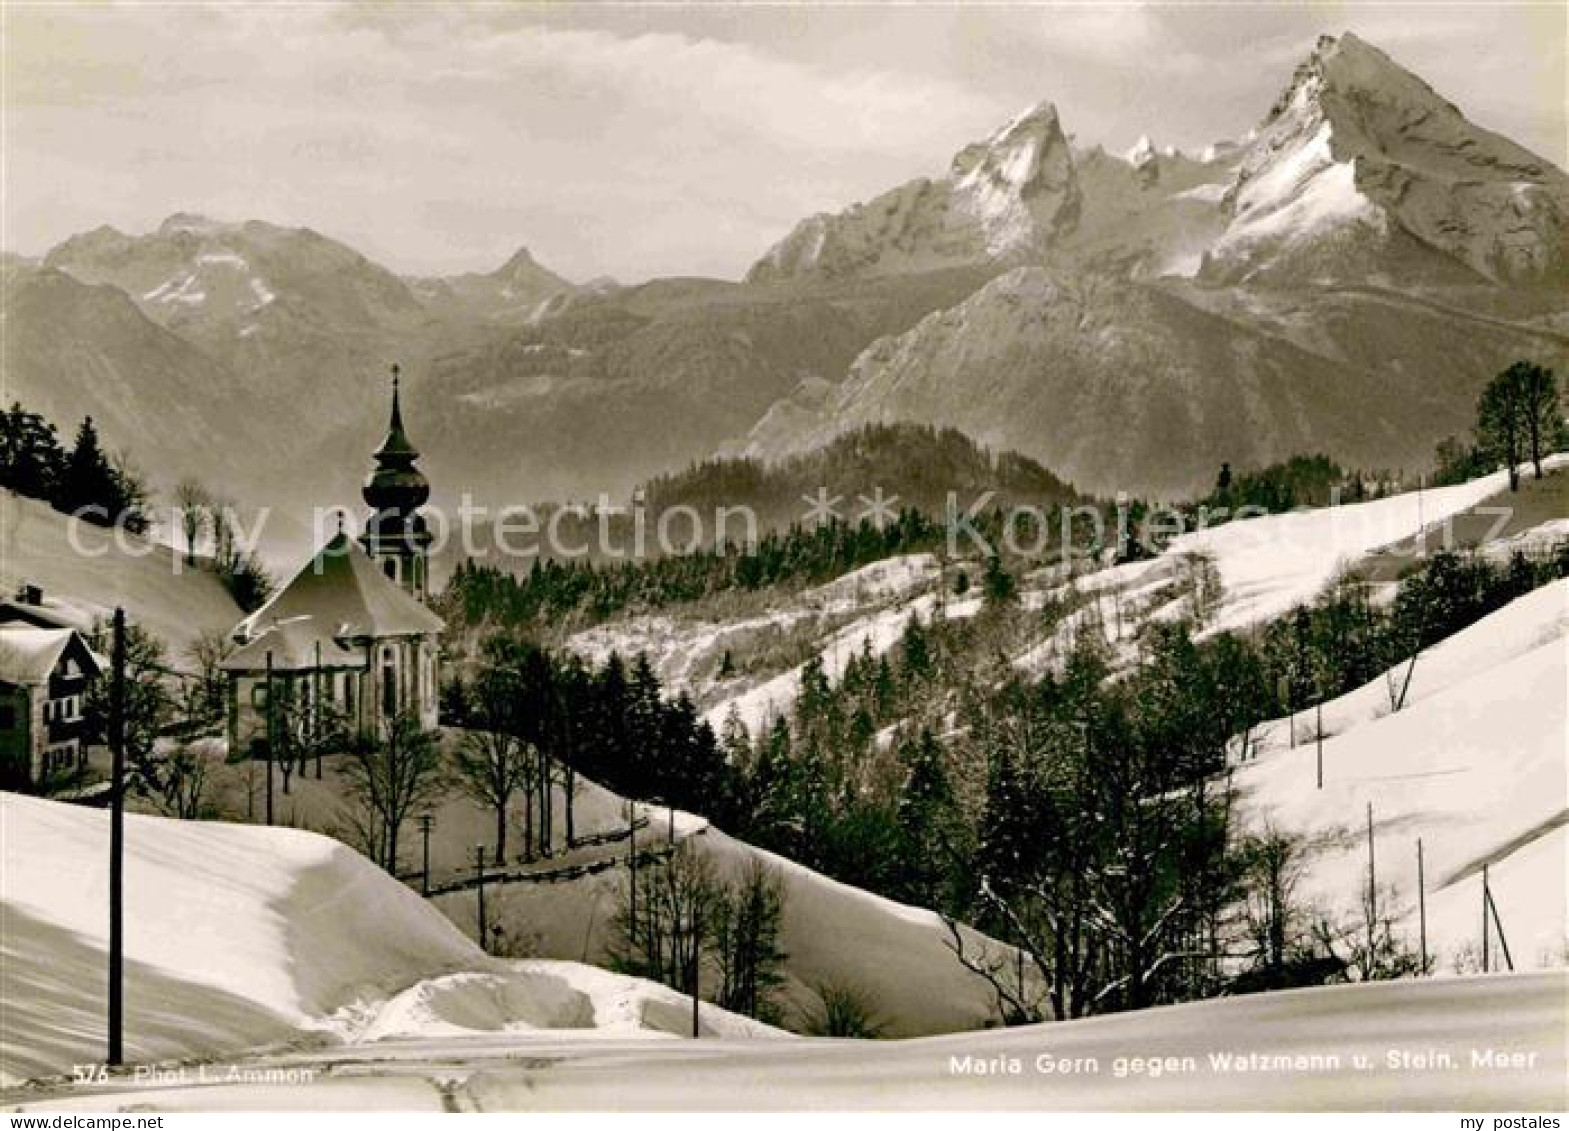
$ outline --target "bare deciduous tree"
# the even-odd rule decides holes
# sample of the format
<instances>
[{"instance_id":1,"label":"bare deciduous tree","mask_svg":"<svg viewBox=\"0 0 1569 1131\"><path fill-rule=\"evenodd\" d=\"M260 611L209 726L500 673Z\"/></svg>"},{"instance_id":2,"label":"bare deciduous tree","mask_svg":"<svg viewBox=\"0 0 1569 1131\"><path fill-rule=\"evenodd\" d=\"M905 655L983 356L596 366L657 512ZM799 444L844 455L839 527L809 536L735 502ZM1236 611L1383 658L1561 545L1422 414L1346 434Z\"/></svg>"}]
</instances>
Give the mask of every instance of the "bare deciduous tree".
<instances>
[{"instance_id":1,"label":"bare deciduous tree","mask_svg":"<svg viewBox=\"0 0 1569 1131\"><path fill-rule=\"evenodd\" d=\"M185 545L185 559L187 564L195 565L198 545L205 535L212 531L214 516L212 496L202 484L193 478L183 478L175 487L172 500L178 514L178 518Z\"/></svg>"},{"instance_id":2,"label":"bare deciduous tree","mask_svg":"<svg viewBox=\"0 0 1569 1131\"><path fill-rule=\"evenodd\" d=\"M405 712L388 721L382 734L368 741L352 744L343 772L347 795L355 809L348 817L354 826L363 831L365 842L376 849L370 854L388 871L396 874L400 829L414 809L437 799L446 787L441 756L433 735L422 727L417 717Z\"/></svg>"}]
</instances>

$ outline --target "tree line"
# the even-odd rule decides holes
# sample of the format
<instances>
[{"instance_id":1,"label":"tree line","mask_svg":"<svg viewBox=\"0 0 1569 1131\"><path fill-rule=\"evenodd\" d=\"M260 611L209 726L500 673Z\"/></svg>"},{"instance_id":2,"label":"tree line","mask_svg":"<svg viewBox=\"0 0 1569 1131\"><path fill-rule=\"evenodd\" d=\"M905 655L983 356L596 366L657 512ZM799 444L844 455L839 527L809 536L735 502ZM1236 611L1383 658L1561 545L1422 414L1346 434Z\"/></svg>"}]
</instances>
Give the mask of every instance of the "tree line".
<instances>
[{"instance_id":1,"label":"tree line","mask_svg":"<svg viewBox=\"0 0 1569 1131\"><path fill-rule=\"evenodd\" d=\"M54 423L14 401L10 409L0 412L0 485L21 495L45 501L57 510L100 526L121 526L139 535L148 529L147 492L140 478L121 457L105 453L91 415L83 417L69 449L60 443Z\"/></svg>"},{"instance_id":2,"label":"tree line","mask_svg":"<svg viewBox=\"0 0 1569 1131\"><path fill-rule=\"evenodd\" d=\"M1569 569L1569 549L1545 560L1436 554L1403 578L1391 602L1377 602L1354 576L1255 632L1198 637L1188 623L1152 624L1139 640L1140 663L1114 677L1103 641L1083 632L1058 673L1030 680L997 659L993 642L1009 618L1062 619L1070 609L1024 610L999 581L987 581L986 612L970 621L908 620L898 643L880 655L865 644L831 678L819 659L807 662L793 706L753 733L734 715L715 734L684 696L667 697L645 657L599 665L518 642L536 674L525 707L545 751L620 793L700 811L737 836L848 883L968 922L1016 948L1011 957L976 951L956 929L953 944L962 961L993 981L1005 1014L1016 1019L1067 1017L1258 987L1407 972L1412 959L1385 922L1352 926L1312 918L1288 898L1302 848L1284 837L1243 835L1231 818L1233 800L1225 779L1228 754L1245 757L1259 722L1297 712L1393 671L1391 708L1403 707L1403 687L1423 650ZM446 692L449 709L472 720L475 676Z\"/></svg>"}]
</instances>

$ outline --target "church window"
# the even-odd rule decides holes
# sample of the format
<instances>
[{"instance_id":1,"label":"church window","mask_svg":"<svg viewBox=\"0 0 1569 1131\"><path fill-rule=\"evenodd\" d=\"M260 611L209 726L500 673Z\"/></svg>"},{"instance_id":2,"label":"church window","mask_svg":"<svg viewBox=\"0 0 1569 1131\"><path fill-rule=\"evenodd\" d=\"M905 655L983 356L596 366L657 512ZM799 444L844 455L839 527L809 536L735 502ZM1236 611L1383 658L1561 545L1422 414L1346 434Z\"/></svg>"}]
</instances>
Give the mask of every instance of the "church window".
<instances>
[{"instance_id":1,"label":"church window","mask_svg":"<svg viewBox=\"0 0 1569 1131\"><path fill-rule=\"evenodd\" d=\"M393 650L388 648L383 650L382 669L382 714L388 718L393 717L398 712L397 673Z\"/></svg>"}]
</instances>

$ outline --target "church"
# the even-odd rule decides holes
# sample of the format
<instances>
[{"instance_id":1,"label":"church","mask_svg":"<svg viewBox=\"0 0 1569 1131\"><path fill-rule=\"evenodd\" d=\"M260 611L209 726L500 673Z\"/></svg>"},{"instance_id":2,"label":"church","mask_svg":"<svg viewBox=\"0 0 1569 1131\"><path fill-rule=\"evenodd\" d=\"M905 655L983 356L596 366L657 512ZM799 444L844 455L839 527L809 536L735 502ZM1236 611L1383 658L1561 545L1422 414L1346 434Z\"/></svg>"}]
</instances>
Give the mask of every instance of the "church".
<instances>
[{"instance_id":1,"label":"church","mask_svg":"<svg viewBox=\"0 0 1569 1131\"><path fill-rule=\"evenodd\" d=\"M227 728L231 751L266 735L269 697L298 706L316 718L327 708L345 720L354 732L369 736L381 733L387 721L403 713L418 719L422 727L435 728L438 714L438 653L443 621L427 607L431 534L419 510L430 497L429 483L415 465L419 454L405 433L400 406L398 366L393 366L391 421L361 494L372 512L357 542L340 529L280 591L232 630L236 649L221 663L228 682Z\"/></svg>"}]
</instances>

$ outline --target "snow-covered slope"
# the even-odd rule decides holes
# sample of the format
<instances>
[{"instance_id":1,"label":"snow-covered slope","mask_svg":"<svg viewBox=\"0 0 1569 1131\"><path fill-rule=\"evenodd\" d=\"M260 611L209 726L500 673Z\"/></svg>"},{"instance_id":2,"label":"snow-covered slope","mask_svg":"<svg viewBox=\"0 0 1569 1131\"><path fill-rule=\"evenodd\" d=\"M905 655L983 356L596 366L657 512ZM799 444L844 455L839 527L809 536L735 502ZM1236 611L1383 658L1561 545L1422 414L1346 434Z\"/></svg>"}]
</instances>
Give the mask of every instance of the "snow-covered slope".
<instances>
[{"instance_id":1,"label":"snow-covered slope","mask_svg":"<svg viewBox=\"0 0 1569 1131\"><path fill-rule=\"evenodd\" d=\"M754 862L765 864L780 881L784 896L780 945L784 952L782 997L787 1025L800 1030L822 1013L820 989L831 987L854 991L870 1009L886 1036L911 1036L981 1029L999 1022L990 987L960 966L948 946L949 930L935 913L877 896L740 841L693 814L640 804L635 811L649 822L639 841L645 849L665 843L672 820L675 838L711 860L720 876L736 877ZM613 920L624 899L626 871L620 867L570 881L492 886L487 895L487 914L522 953L576 959L603 965L609 962ZM625 827L625 800L594 783L581 779L576 805L579 834ZM435 903L467 932L473 934L478 901L471 891L438 896ZM551 862L552 868L590 857L568 853ZM625 855L625 841L598 853ZM982 941L977 933L961 927L971 945ZM1005 950L990 940L987 947Z\"/></svg>"},{"instance_id":2,"label":"snow-covered slope","mask_svg":"<svg viewBox=\"0 0 1569 1131\"><path fill-rule=\"evenodd\" d=\"M1187 534L1173 542L1166 557L1204 553L1216 562L1223 588L1222 599L1211 626L1215 630L1244 627L1275 617L1314 597L1341 571L1372 550L1402 541L1507 489L1507 473L1502 470L1455 486L1396 495L1373 501L1256 518ZM1569 465L1569 455L1559 454L1543 461L1549 470ZM1441 530L1434 529L1432 552L1441 545Z\"/></svg>"},{"instance_id":3,"label":"snow-covered slope","mask_svg":"<svg viewBox=\"0 0 1569 1131\"><path fill-rule=\"evenodd\" d=\"M1397 261L1432 279L1444 270L1438 262L1416 263L1424 250L1437 252L1491 280L1561 281L1569 270L1569 176L1509 140L1470 123L1458 109L1374 47L1349 33L1321 38L1248 147L1225 201L1232 221L1212 252L1223 275L1306 271L1310 277L1401 273Z\"/></svg>"},{"instance_id":4,"label":"snow-covered slope","mask_svg":"<svg viewBox=\"0 0 1569 1131\"><path fill-rule=\"evenodd\" d=\"M1365 820L1371 804L1380 905L1413 951L1418 939L1417 839L1425 852L1428 945L1441 974L1472 967L1481 951L1481 869L1484 864L1516 969L1563 966L1569 941L1569 758L1564 737L1569 733L1569 582L1557 582L1510 605L1419 658L1411 697L1402 711L1390 712L1383 679L1326 705L1322 789L1315 788L1318 752L1308 716L1297 719L1297 746L1275 725L1260 757L1238 766L1233 779L1243 798L1239 812L1248 827L1300 834L1310 848L1296 896L1343 924L1359 919L1368 866Z\"/></svg>"},{"instance_id":5,"label":"snow-covered slope","mask_svg":"<svg viewBox=\"0 0 1569 1131\"><path fill-rule=\"evenodd\" d=\"M63 602L85 628L96 618L107 618L116 605L124 605L128 618L152 632L169 647L171 660L181 664L186 647L203 631L228 632L244 615L212 572L188 567L168 547L115 531L74 522L45 503L0 490L0 590L9 596L25 583L41 587L47 600Z\"/></svg>"},{"instance_id":6,"label":"snow-covered slope","mask_svg":"<svg viewBox=\"0 0 1569 1131\"><path fill-rule=\"evenodd\" d=\"M131 814L127 817L125 887L126 1058L130 1063L237 1054L255 1046L283 1042L367 1041L421 1034L498 1033L543 1028L605 1028L618 1032L685 1032L690 1024L690 1002L671 990L567 963L511 964L488 958L418 895L336 840L292 829L174 821ZM107 929L108 814L12 794L0 794L0 1078L8 1083L102 1060ZM704 1025L714 1035L749 1037L769 1034L765 1026L704 1006Z\"/></svg>"}]
</instances>

